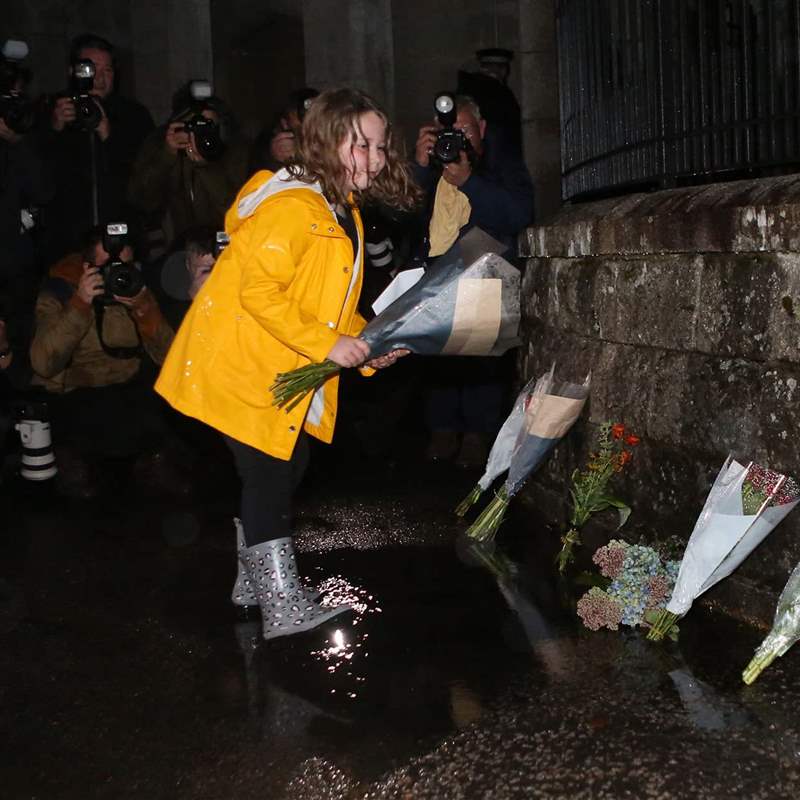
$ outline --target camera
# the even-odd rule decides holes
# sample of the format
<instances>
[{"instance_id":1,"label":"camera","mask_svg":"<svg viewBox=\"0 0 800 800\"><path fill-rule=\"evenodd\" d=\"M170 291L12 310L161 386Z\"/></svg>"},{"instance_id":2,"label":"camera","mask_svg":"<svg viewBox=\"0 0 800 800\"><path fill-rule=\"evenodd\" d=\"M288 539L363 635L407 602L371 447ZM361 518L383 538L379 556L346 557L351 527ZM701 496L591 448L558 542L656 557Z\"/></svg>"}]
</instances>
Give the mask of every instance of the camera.
<instances>
[{"instance_id":1,"label":"camera","mask_svg":"<svg viewBox=\"0 0 800 800\"><path fill-rule=\"evenodd\" d=\"M114 295L127 298L135 296L144 287L144 280L139 266L134 262L123 262L119 256L127 243L128 226L124 223L114 223L107 225L103 237L103 247L110 257L107 263L99 268L104 284L104 293L99 299L103 304L108 305L114 303Z\"/></svg>"},{"instance_id":2,"label":"camera","mask_svg":"<svg viewBox=\"0 0 800 800\"><path fill-rule=\"evenodd\" d=\"M192 101L190 107L176 116L172 121L183 121L183 130L187 133L194 135L195 145L198 154L207 161L215 161L220 159L225 151L226 147L219 124L206 116L201 112L213 109L208 102L212 95L211 84L207 81L192 81L189 85L189 91Z\"/></svg>"},{"instance_id":3,"label":"camera","mask_svg":"<svg viewBox=\"0 0 800 800\"><path fill-rule=\"evenodd\" d=\"M393 267L393 244L389 230L378 207L368 204L362 211L362 216L365 234L365 248L371 265L377 268L384 269Z\"/></svg>"},{"instance_id":4,"label":"camera","mask_svg":"<svg viewBox=\"0 0 800 800\"><path fill-rule=\"evenodd\" d=\"M471 151L471 145L463 132L453 128L457 117L456 98L452 93L443 92L436 95L434 102L434 108L439 122L442 127L437 133L436 140L433 147L433 158L441 164L453 163L459 160L461 151L465 151L469 155Z\"/></svg>"},{"instance_id":5,"label":"camera","mask_svg":"<svg viewBox=\"0 0 800 800\"><path fill-rule=\"evenodd\" d=\"M21 67L19 62L28 55L28 48L26 43L8 39L2 47L2 61L0 61L0 117L9 129L18 134L24 134L33 127L35 116L34 106L24 93L24 86L28 83L30 76L29 72Z\"/></svg>"},{"instance_id":6,"label":"camera","mask_svg":"<svg viewBox=\"0 0 800 800\"><path fill-rule=\"evenodd\" d=\"M214 258L216 260L228 245L230 241L229 235L224 231L217 231L215 235L215 239L213 251Z\"/></svg>"},{"instance_id":7,"label":"camera","mask_svg":"<svg viewBox=\"0 0 800 800\"><path fill-rule=\"evenodd\" d=\"M70 98L75 106L76 118L73 124L76 128L85 131L94 131L102 120L102 111L98 100L90 94L94 84L95 66L90 59L81 59L73 63L71 70L71 86L72 94Z\"/></svg>"}]
</instances>

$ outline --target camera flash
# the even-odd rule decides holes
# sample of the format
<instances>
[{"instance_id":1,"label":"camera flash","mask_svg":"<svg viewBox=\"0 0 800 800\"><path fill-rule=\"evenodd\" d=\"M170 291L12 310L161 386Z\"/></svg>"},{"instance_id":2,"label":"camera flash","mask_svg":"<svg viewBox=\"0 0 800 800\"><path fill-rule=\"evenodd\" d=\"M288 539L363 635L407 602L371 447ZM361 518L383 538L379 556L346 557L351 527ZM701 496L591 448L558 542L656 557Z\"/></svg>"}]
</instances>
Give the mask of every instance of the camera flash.
<instances>
[{"instance_id":1,"label":"camera flash","mask_svg":"<svg viewBox=\"0 0 800 800\"><path fill-rule=\"evenodd\" d=\"M11 61L19 61L24 59L28 56L29 50L28 45L24 41L8 39L4 44L2 50L2 56Z\"/></svg>"},{"instance_id":2,"label":"camera flash","mask_svg":"<svg viewBox=\"0 0 800 800\"><path fill-rule=\"evenodd\" d=\"M436 111L443 114L447 114L453 110L455 104L452 96L448 94L441 94L436 97L434 103Z\"/></svg>"},{"instance_id":3,"label":"camera flash","mask_svg":"<svg viewBox=\"0 0 800 800\"><path fill-rule=\"evenodd\" d=\"M195 80L190 82L189 89L191 97L196 101L205 100L211 97L213 93L211 83L205 80Z\"/></svg>"}]
</instances>

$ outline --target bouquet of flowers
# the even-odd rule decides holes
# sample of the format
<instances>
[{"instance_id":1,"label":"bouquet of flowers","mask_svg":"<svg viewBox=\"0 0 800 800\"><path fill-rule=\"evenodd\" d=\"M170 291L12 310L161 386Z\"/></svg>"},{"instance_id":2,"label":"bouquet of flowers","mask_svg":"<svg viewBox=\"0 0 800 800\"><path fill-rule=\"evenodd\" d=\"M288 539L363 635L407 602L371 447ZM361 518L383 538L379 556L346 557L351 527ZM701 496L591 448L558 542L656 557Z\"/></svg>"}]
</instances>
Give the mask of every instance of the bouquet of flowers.
<instances>
[{"instance_id":1,"label":"bouquet of flowers","mask_svg":"<svg viewBox=\"0 0 800 800\"><path fill-rule=\"evenodd\" d=\"M686 547L671 600L655 622L648 635L651 640L660 640L678 619L687 613L695 599L732 572L797 504L800 493L800 488L793 479L753 463L745 467L729 457L723 466L709 494Z\"/></svg>"},{"instance_id":2,"label":"bouquet of flowers","mask_svg":"<svg viewBox=\"0 0 800 800\"><path fill-rule=\"evenodd\" d=\"M647 546L630 544L623 540L611 540L608 544L598 549L592 557L606 583L605 588L594 586L580 598L577 604L577 612L586 627L595 631L604 627L616 631L620 624L632 627L647 627L654 614L664 607L673 587L678 571L678 561L664 561L656 550Z\"/></svg>"},{"instance_id":3,"label":"bouquet of flowers","mask_svg":"<svg viewBox=\"0 0 800 800\"><path fill-rule=\"evenodd\" d=\"M453 245L416 283L368 323L359 336L370 345L371 358L402 348L422 355L451 355L498 356L519 344L518 331L520 316L520 272L499 256L506 248L480 229L473 228ZM289 411L341 368L332 361L327 360L279 374L271 387L274 404Z\"/></svg>"},{"instance_id":4,"label":"bouquet of flowers","mask_svg":"<svg viewBox=\"0 0 800 800\"><path fill-rule=\"evenodd\" d=\"M772 629L756 651L754 656L743 673L743 681L749 685L778 657L783 656L800 638L800 562L793 571L779 598Z\"/></svg>"},{"instance_id":5,"label":"bouquet of flowers","mask_svg":"<svg viewBox=\"0 0 800 800\"><path fill-rule=\"evenodd\" d=\"M557 383L554 378L554 368L539 379L524 405L524 411L514 445L508 461L508 476L503 486L466 533L480 542L493 539L504 517L511 498L517 493L529 476L545 459L560 440L569 430L580 415L589 393L590 377L583 384Z\"/></svg>"},{"instance_id":6,"label":"bouquet of flowers","mask_svg":"<svg viewBox=\"0 0 800 800\"><path fill-rule=\"evenodd\" d=\"M532 378L519 393L512 409L496 437L488 457L485 472L476 485L456 508L455 512L457 516L463 517L472 506L491 485L498 476L509 469L516 442L523 424L526 408L536 380ZM551 377L553 372L554 366L551 370Z\"/></svg>"},{"instance_id":7,"label":"bouquet of flowers","mask_svg":"<svg viewBox=\"0 0 800 800\"><path fill-rule=\"evenodd\" d=\"M579 531L592 515L613 507L619 511L619 528L623 526L629 517L631 509L627 504L608 493L608 486L614 475L622 471L632 458L631 448L639 444L639 437L626 431L624 424L606 422L601 425L597 451L590 453L587 467L584 471L575 470L572 476L570 529L562 537L562 547L557 557L559 572L563 573L573 558L573 548L581 543Z\"/></svg>"}]
</instances>

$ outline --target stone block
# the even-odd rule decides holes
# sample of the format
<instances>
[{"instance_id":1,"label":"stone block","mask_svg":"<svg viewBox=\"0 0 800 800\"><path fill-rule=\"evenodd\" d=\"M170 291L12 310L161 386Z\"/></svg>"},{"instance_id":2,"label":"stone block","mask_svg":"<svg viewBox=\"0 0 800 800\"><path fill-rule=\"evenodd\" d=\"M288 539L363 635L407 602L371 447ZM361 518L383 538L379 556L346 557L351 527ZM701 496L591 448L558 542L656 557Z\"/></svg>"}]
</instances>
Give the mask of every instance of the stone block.
<instances>
[{"instance_id":1,"label":"stone block","mask_svg":"<svg viewBox=\"0 0 800 800\"><path fill-rule=\"evenodd\" d=\"M742 462L754 461L796 476L800 473L800 402L800 255L792 250L797 235L791 224L800 205L789 199L798 190L796 177L666 193L646 198L638 196L565 209L551 222L528 231L529 258L522 285L523 347L520 363L524 378L544 373L555 360L559 376L578 381L591 369L592 389L584 416L527 488L526 495L552 523L562 524L568 513L567 490L572 470L583 465L598 425L606 420L623 422L643 438L631 467L615 479L615 492L635 509L624 535L660 541L674 536L687 541L715 476L730 452ZM741 612L746 604L736 601L736 586L764 593L752 608L770 608L791 567L800 559L800 515L795 511L738 571L730 588L714 590L709 596L721 605ZM767 196L777 202L756 219L741 202L761 203ZM613 530L613 514L602 522ZM598 213L598 205L610 211L606 217Z\"/></svg>"}]
</instances>

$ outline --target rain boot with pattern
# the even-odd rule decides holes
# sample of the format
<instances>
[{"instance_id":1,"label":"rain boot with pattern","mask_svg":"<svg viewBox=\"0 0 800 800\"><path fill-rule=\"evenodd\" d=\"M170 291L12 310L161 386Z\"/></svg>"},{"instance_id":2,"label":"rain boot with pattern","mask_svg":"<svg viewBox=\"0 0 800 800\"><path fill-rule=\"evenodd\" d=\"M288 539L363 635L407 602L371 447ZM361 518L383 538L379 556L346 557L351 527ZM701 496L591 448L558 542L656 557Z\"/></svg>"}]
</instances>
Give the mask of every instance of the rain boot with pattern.
<instances>
[{"instance_id":1,"label":"rain boot with pattern","mask_svg":"<svg viewBox=\"0 0 800 800\"><path fill-rule=\"evenodd\" d=\"M270 540L242 550L240 556L259 605L262 617L262 633L264 640L309 630L350 609L349 605L345 604L333 607L327 607L312 599L305 590L298 575L293 544L291 537Z\"/></svg>"}]
</instances>

